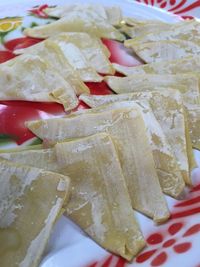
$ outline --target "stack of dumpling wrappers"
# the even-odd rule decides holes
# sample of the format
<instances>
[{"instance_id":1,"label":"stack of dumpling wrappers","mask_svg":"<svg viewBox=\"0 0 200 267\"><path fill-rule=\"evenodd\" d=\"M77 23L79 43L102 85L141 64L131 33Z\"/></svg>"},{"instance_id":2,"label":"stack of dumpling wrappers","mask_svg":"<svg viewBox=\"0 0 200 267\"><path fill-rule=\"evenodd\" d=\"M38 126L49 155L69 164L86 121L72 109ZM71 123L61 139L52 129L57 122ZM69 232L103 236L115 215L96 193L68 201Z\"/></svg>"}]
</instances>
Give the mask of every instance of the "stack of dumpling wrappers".
<instances>
[{"instance_id":1,"label":"stack of dumpling wrappers","mask_svg":"<svg viewBox=\"0 0 200 267\"><path fill-rule=\"evenodd\" d=\"M55 222L63 213L77 224L95 241L104 248L131 261L146 245L139 225L134 215L134 211L138 211L152 219L157 224L164 222L169 218L170 214L164 194L178 199L184 191L185 186L192 186L191 172L196 166L192 148L200 149L200 73L200 23L194 20L171 24L155 21L146 22L123 17L120 9L116 7L106 8L99 5L70 5L62 7L46 8L45 13L58 19L49 24L24 30L27 36L47 39L31 47L14 51L17 57L0 65L0 79L2 87L0 94L0 100L22 100L61 103L67 112L65 117L27 122L27 127L38 137L44 141L45 145L34 146L0 153L0 243L1 267L33 267L38 265ZM134 67L127 67L116 64L111 64L109 60L110 52L103 44L100 38L114 39L123 42L125 47L132 49L133 56L137 55L145 64ZM114 93L109 95L91 95L89 89L84 82L100 82L104 80ZM80 99L92 108L71 112L78 106ZM115 71L122 73L125 77L113 76Z\"/></svg>"}]
</instances>

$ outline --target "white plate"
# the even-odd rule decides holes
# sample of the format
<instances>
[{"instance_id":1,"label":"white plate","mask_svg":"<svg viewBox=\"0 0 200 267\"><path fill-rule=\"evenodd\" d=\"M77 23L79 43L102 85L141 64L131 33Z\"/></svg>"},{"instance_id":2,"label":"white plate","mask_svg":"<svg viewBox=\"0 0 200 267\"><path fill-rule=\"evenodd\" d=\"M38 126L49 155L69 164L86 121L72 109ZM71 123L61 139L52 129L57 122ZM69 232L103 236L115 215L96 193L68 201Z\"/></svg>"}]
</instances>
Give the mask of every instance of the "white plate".
<instances>
[{"instance_id":1,"label":"white plate","mask_svg":"<svg viewBox=\"0 0 200 267\"><path fill-rule=\"evenodd\" d=\"M113 267L115 266L120 267L125 266L124 262L120 262L118 257L112 257L109 265L105 265L100 261L111 255L99 246L89 238L73 223L63 216L55 226L40 267L83 267L87 266L93 262L99 261L101 262L92 266L99 267ZM159 9L146 6L133 1L115 1L101 0L100 3L106 5L119 5L122 9L125 16L131 16L136 18L149 19L156 19L167 22L172 23L179 21L180 17L171 14ZM41 0L25 1L11 0L6 2L0 2L0 17L22 16L25 15L30 8L36 5L46 4L53 5L57 4L60 5L68 3L74 3L74 1L56 0ZM194 236L192 238L192 245L195 249L190 250L184 254L173 254L173 248L166 248L168 259L162 266L165 267L176 267L180 266L185 267L196 267L200 261L199 258L200 237ZM153 224L153 222L140 214L136 214L139 220L145 237L147 237L154 232L162 233L162 238L170 239L168 230L170 226L180 223L181 219L170 220L167 224L158 227ZM184 223L178 234L174 235L173 238L175 237L177 242L182 241L181 235L191 226L193 225L194 219L196 224L200 222L198 214L183 219ZM149 267L152 260L152 258L142 263L135 262L129 265L134 266ZM162 252L163 241L162 241L152 245L153 249L157 249L157 255ZM174 209L175 200L167 197L169 207ZM98 1L87 1L95 3ZM79 1L80 4L86 1L84 1ZM151 250L152 248L147 249Z\"/></svg>"}]
</instances>

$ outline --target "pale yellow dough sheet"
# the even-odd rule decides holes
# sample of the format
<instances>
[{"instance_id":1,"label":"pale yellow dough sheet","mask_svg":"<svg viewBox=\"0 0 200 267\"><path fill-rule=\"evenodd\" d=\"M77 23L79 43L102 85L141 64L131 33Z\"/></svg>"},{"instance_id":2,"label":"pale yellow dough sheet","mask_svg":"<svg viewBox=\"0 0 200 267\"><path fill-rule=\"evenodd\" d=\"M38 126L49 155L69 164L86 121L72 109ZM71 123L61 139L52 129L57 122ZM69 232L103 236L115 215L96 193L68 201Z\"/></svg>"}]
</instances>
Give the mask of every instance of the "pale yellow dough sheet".
<instances>
[{"instance_id":1,"label":"pale yellow dough sheet","mask_svg":"<svg viewBox=\"0 0 200 267\"><path fill-rule=\"evenodd\" d=\"M167 61L183 58L189 56L200 55L200 45L190 41L180 40L179 39L150 42L136 41L133 39L132 43L130 40L125 41L125 46L132 49L144 62L149 63Z\"/></svg>"},{"instance_id":2,"label":"pale yellow dough sheet","mask_svg":"<svg viewBox=\"0 0 200 267\"><path fill-rule=\"evenodd\" d=\"M106 82L113 91L119 94L135 92L152 91L158 90L159 91L164 91L168 88L174 88L174 90L179 90L183 96L183 100L184 104L188 109L192 107L200 104L199 79L200 75L189 73L182 74L133 74L126 77L120 77L108 76L104 78Z\"/></svg>"},{"instance_id":3,"label":"pale yellow dough sheet","mask_svg":"<svg viewBox=\"0 0 200 267\"><path fill-rule=\"evenodd\" d=\"M123 108L134 108L135 106L140 107L146 127L148 136L152 151L154 159L156 169L160 184L163 192L171 196L176 198L183 192L185 184L179 167L172 148L169 144L160 125L156 119L147 101L137 101L137 105L135 101L121 101L112 103L112 100L116 100L117 96L113 97L105 96L94 96L82 95L81 100L90 106L95 106L96 108L82 110L72 113L67 117L71 116L72 117L79 116L86 113L96 113ZM99 102L102 102L109 103L101 105Z\"/></svg>"},{"instance_id":4,"label":"pale yellow dough sheet","mask_svg":"<svg viewBox=\"0 0 200 267\"><path fill-rule=\"evenodd\" d=\"M0 263L1 267L37 267L39 263L51 233L52 228L57 218L63 211L63 205L65 208L69 195L70 179L66 176L55 173L2 160L0 162L0 181L1 185L0 194L0 254L1 258Z\"/></svg>"},{"instance_id":5,"label":"pale yellow dough sheet","mask_svg":"<svg viewBox=\"0 0 200 267\"><path fill-rule=\"evenodd\" d=\"M182 104L182 100L181 96L179 92L175 90L171 90L166 88L166 90L162 91L156 91L138 92L126 94L115 95L99 96L95 96L83 95L79 98L83 101L89 106L96 107L110 103L114 103L120 101L130 101L134 100L140 104L147 101L149 104L164 133L167 140L170 145L178 163L184 179L187 185L191 185L192 183L190 175L190 170L195 167L195 163L194 156L192 152L191 141L189 137L189 132L187 132L187 121L185 118L185 112Z\"/></svg>"},{"instance_id":6,"label":"pale yellow dough sheet","mask_svg":"<svg viewBox=\"0 0 200 267\"><path fill-rule=\"evenodd\" d=\"M21 53L38 54L43 57L49 61L51 61L50 65L55 68L57 68L62 73L61 67L63 67L63 72L62 76L67 76L64 78L71 80L72 78L69 77L69 71L74 73L73 74L77 76L75 78L79 77L82 81L87 82L98 82L102 81L102 78L96 71L89 60L89 56L86 57L83 49L78 46L72 42L67 41L67 34L62 34L58 35L57 34L55 38L51 38L47 40L33 46L29 47L25 49L17 50L16 53ZM60 66L60 62L54 64L54 61L52 61L52 56L62 58L62 66ZM93 57L99 57L95 55L100 54L100 53L94 43L92 48L93 52ZM99 56L101 59L104 54L102 47L99 46L99 50L103 53ZM57 55L51 55L52 51ZM68 33L69 36L72 33ZM98 51L94 51L95 48ZM104 59L107 58L105 55ZM89 40L91 38L88 36ZM92 51L89 52L92 53Z\"/></svg>"},{"instance_id":7,"label":"pale yellow dough sheet","mask_svg":"<svg viewBox=\"0 0 200 267\"><path fill-rule=\"evenodd\" d=\"M192 145L197 149L200 145L200 141L197 134L199 131L198 123L194 122L199 120L198 116L198 112L191 112L194 110L198 110L200 105L199 74L197 73L180 73L176 74L133 74L123 78L119 77L115 77L109 76L104 78L113 91L117 93L141 92L146 91L154 91L165 92L167 88L177 89L181 92L183 99L183 103L186 109L187 114Z\"/></svg>"},{"instance_id":8,"label":"pale yellow dough sheet","mask_svg":"<svg viewBox=\"0 0 200 267\"><path fill-rule=\"evenodd\" d=\"M142 36L148 34L149 32L161 30L163 31L169 29L171 26L171 24L165 23L158 21L151 21L148 23L141 23L137 24L134 26L129 25L125 24L120 27L120 31L121 31L127 34L129 37L134 38Z\"/></svg>"},{"instance_id":9,"label":"pale yellow dough sheet","mask_svg":"<svg viewBox=\"0 0 200 267\"><path fill-rule=\"evenodd\" d=\"M66 111L75 108L78 104L78 100L72 86L59 75L55 70L51 69L46 61L35 55L24 55L19 57L11 64L4 64L0 66L0 81L1 85L0 100L21 100L43 102L54 102L61 103L64 107Z\"/></svg>"},{"instance_id":10,"label":"pale yellow dough sheet","mask_svg":"<svg viewBox=\"0 0 200 267\"><path fill-rule=\"evenodd\" d=\"M33 27L35 28L26 28L24 31L25 34L32 37L47 38L59 33L64 32L86 32L95 36L102 38L114 39L119 41L123 41L125 39L123 34L122 34L115 28L104 18L98 15L97 13L90 9L86 9L84 10L73 10L68 13L68 15L56 21L49 24Z\"/></svg>"},{"instance_id":11,"label":"pale yellow dough sheet","mask_svg":"<svg viewBox=\"0 0 200 267\"><path fill-rule=\"evenodd\" d=\"M119 72L127 76L134 74L175 74L190 73L194 72L196 73L200 72L200 56L196 55L194 56L184 57L184 58L168 61L156 62L148 64L138 65L140 66L129 67L120 65L116 63L113 63L113 66L117 72Z\"/></svg>"},{"instance_id":12,"label":"pale yellow dough sheet","mask_svg":"<svg viewBox=\"0 0 200 267\"><path fill-rule=\"evenodd\" d=\"M126 181L132 203L132 207L152 218L157 222L161 222L167 219L169 215L165 200L162 193L154 165L154 161L145 126L140 109L136 107L132 109L121 109L95 114L85 114L77 117L61 118L57 118L46 120L42 120L30 122L27 123L28 128L35 134L42 139L48 140L48 142L56 142L74 138L79 138L102 132L108 132L113 137L119 156L122 166L123 173Z\"/></svg>"},{"instance_id":13,"label":"pale yellow dough sheet","mask_svg":"<svg viewBox=\"0 0 200 267\"><path fill-rule=\"evenodd\" d=\"M84 83L81 79L81 78L77 70L70 65L69 62L65 56L65 55L61 49L56 43L51 40L47 40L40 43L27 48L16 50L15 53L18 54L38 55L39 57L47 62L50 68L59 73L72 87L77 95L79 95L83 93L90 93L89 89ZM99 78L98 76L96 77L97 74L92 71L90 78L93 79ZM18 57L13 60L11 60L5 63L8 65L12 64L12 61L17 61Z\"/></svg>"},{"instance_id":14,"label":"pale yellow dough sheet","mask_svg":"<svg viewBox=\"0 0 200 267\"><path fill-rule=\"evenodd\" d=\"M200 39L199 35L200 31L200 25L199 21L194 20L191 20L187 21L182 21L178 23L174 23L170 25L168 30L167 27L163 28L162 26L157 26L157 30L151 29L150 33L146 32L143 32L143 35L141 35L136 38L131 39L126 41L127 43L136 42L144 43L147 42L156 42L168 40L173 40L177 39L185 41L190 41L199 44ZM146 24L140 24L142 26Z\"/></svg>"},{"instance_id":15,"label":"pale yellow dough sheet","mask_svg":"<svg viewBox=\"0 0 200 267\"><path fill-rule=\"evenodd\" d=\"M56 42L64 52L64 48L65 44L70 43L71 43L78 47L91 66L93 68L98 72L104 74L114 74L114 69L108 59L110 55L110 51L103 44L100 38L95 37L85 33L70 32L68 33L62 33L58 35L54 38L52 38L54 42Z\"/></svg>"},{"instance_id":16,"label":"pale yellow dough sheet","mask_svg":"<svg viewBox=\"0 0 200 267\"><path fill-rule=\"evenodd\" d=\"M100 16L104 18L106 21L107 19L109 23L113 25L119 25L122 20L122 12L120 7L116 6L107 6L105 7L100 4L96 3L94 4L80 4L82 5L76 4L69 4L64 6L50 7L46 8L44 11L47 15L58 18L64 17L68 15L70 11L76 11L76 10L84 12L84 10L90 9L91 10L96 13Z\"/></svg>"},{"instance_id":17,"label":"pale yellow dough sheet","mask_svg":"<svg viewBox=\"0 0 200 267\"><path fill-rule=\"evenodd\" d=\"M130 260L144 247L145 243L136 220L133 213L130 201L118 157L112 139L106 134L102 133L86 138L64 143L57 144L55 148L0 154L1 157L17 162L61 173L70 175L72 188L71 197L65 214L75 222L99 244L112 252L118 254L127 259Z\"/></svg>"},{"instance_id":18,"label":"pale yellow dough sheet","mask_svg":"<svg viewBox=\"0 0 200 267\"><path fill-rule=\"evenodd\" d=\"M189 110L188 113L189 115L188 124L193 147L199 150L200 150L200 106Z\"/></svg>"}]
</instances>

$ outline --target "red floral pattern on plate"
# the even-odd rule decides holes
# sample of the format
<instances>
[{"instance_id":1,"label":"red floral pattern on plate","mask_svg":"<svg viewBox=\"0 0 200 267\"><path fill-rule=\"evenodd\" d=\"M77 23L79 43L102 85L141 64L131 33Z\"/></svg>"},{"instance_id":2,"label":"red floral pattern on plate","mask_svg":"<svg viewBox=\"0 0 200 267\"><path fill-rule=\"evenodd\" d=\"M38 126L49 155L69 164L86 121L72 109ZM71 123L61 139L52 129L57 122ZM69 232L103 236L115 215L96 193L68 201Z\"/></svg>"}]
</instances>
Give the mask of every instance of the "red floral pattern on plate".
<instances>
[{"instance_id":1,"label":"red floral pattern on plate","mask_svg":"<svg viewBox=\"0 0 200 267\"><path fill-rule=\"evenodd\" d=\"M110 267L114 267L135 266L134 262L140 265L140 264L147 263L149 267L160 266L166 263L169 257L173 257L173 253L177 255L183 254L187 252L193 248L193 241L191 237L195 235L200 235L200 223L195 222L195 221L189 224L187 217L195 214L200 212L200 185L197 185L186 194L186 200L176 201L175 205L173 206L170 220L166 224L162 226L162 229L157 232L152 233L146 236L146 240L147 244L147 248L140 253L132 264L128 264L126 261L119 257L115 256L110 256L101 262L97 262L87 267L103 267L105 266Z\"/></svg>"},{"instance_id":2,"label":"red floral pattern on plate","mask_svg":"<svg viewBox=\"0 0 200 267\"><path fill-rule=\"evenodd\" d=\"M136 1L149 5L155 6L159 8L164 9L168 11L181 16L185 19L190 19L194 18L194 10L200 8L200 0L195 1L179 0L136 0Z\"/></svg>"},{"instance_id":3,"label":"red floral pattern on plate","mask_svg":"<svg viewBox=\"0 0 200 267\"><path fill-rule=\"evenodd\" d=\"M36 7L28 11L31 12L29 13L36 15L37 17L44 18L48 18L48 16L45 12L44 14L44 8L45 10L48 6L46 3L45 5L39 6Z\"/></svg>"}]
</instances>

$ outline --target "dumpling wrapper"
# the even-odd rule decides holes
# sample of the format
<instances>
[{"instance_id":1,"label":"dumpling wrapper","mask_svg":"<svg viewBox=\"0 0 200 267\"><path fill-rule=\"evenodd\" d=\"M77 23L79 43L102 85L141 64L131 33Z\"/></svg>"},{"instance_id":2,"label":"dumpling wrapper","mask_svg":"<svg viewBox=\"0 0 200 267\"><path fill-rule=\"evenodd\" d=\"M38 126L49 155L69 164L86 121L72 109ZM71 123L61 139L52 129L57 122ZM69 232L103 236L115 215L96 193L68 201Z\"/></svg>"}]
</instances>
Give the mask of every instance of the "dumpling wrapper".
<instances>
[{"instance_id":1,"label":"dumpling wrapper","mask_svg":"<svg viewBox=\"0 0 200 267\"><path fill-rule=\"evenodd\" d=\"M1 267L15 266L22 267L37 267L45 248L53 226L58 217L63 211L63 207L66 207L69 194L70 181L68 177L55 173L35 168L12 163L1 159L0 164L0 181L1 185L0 202L0 243Z\"/></svg>"},{"instance_id":2,"label":"dumpling wrapper","mask_svg":"<svg viewBox=\"0 0 200 267\"><path fill-rule=\"evenodd\" d=\"M157 90L160 91L164 91L168 88L173 88L180 91L183 97L183 101L185 106L189 109L195 105L199 105L200 103L199 79L200 76L195 74L189 73L191 74L170 74L166 75L162 74L136 74L130 75L126 77L118 77L108 76L104 78L106 82L113 91L119 94L124 93L138 92L149 91L153 91Z\"/></svg>"},{"instance_id":3,"label":"dumpling wrapper","mask_svg":"<svg viewBox=\"0 0 200 267\"><path fill-rule=\"evenodd\" d=\"M106 20L108 20L109 23L113 25L119 25L122 19L122 13L121 8L117 6L105 7L100 4L96 3L94 4L84 4L78 5L80 4L74 4L62 6L53 7L49 7L45 9L44 10L45 13L50 16L58 18L65 17L69 14L69 12L78 10L84 12L84 10L86 10L90 9L97 14L102 17Z\"/></svg>"},{"instance_id":4,"label":"dumpling wrapper","mask_svg":"<svg viewBox=\"0 0 200 267\"><path fill-rule=\"evenodd\" d=\"M194 124L196 119L198 122L198 114L195 120L193 114L197 114L189 111L198 109L200 104L199 89L199 75L197 74L188 73L180 74L180 73L175 75L167 74L168 75L160 74L134 74L124 78L118 77L106 77L105 79L110 87L117 93L123 93L145 91L153 91L158 90L163 92L168 88L178 89L181 93L183 98L183 102L187 112L188 121L190 132L191 140L194 147L198 148L200 144L199 138L197 138L198 124Z\"/></svg>"},{"instance_id":5,"label":"dumpling wrapper","mask_svg":"<svg viewBox=\"0 0 200 267\"><path fill-rule=\"evenodd\" d=\"M115 5L116 6L108 6L104 7L106 12L107 18L107 19L110 23L110 24L115 26L119 26L122 20L123 20L123 16L122 11L120 7Z\"/></svg>"},{"instance_id":6,"label":"dumpling wrapper","mask_svg":"<svg viewBox=\"0 0 200 267\"><path fill-rule=\"evenodd\" d=\"M74 70L76 70L81 78L82 81L87 82L98 82L102 81L102 78L91 65L90 63L82 52L77 46L72 43L68 43L64 41L59 41L61 42L57 42L64 55L64 57L68 60L69 64L73 67Z\"/></svg>"},{"instance_id":7,"label":"dumpling wrapper","mask_svg":"<svg viewBox=\"0 0 200 267\"><path fill-rule=\"evenodd\" d=\"M49 102L54 102L61 103L64 107L66 111L75 108L78 104L78 100L74 91L70 84L63 79L56 71L51 69L47 63L38 56L24 55L17 58L12 65L1 65L0 70L0 82L2 88L0 94L0 100L24 100L28 101Z\"/></svg>"},{"instance_id":8,"label":"dumpling wrapper","mask_svg":"<svg viewBox=\"0 0 200 267\"><path fill-rule=\"evenodd\" d=\"M200 70L200 56L197 55L193 56L195 55L183 58L169 61L156 62L148 64L146 64L138 66L130 67L124 66L114 63L113 62L113 66L117 72L121 73L127 76L134 74L171 74L194 73L192 72L198 73Z\"/></svg>"},{"instance_id":9,"label":"dumpling wrapper","mask_svg":"<svg viewBox=\"0 0 200 267\"><path fill-rule=\"evenodd\" d=\"M104 18L91 10L88 9L83 11L79 10L70 11L67 16L60 19L47 25L37 26L33 28L26 28L24 31L25 34L32 37L47 38L55 35L62 32L85 32L101 38L116 39L114 40L123 41L125 38L123 34L122 34L116 29Z\"/></svg>"},{"instance_id":10,"label":"dumpling wrapper","mask_svg":"<svg viewBox=\"0 0 200 267\"><path fill-rule=\"evenodd\" d=\"M156 42L168 40L178 40L189 41L194 42L198 44L200 40L199 34L200 32L200 25L199 21L194 20L190 20L188 21L181 21L177 23L172 23L168 30L167 28L159 29L163 26L159 26L158 25L157 30L151 29L151 30L148 34L147 32L140 36L136 38L125 41L128 43L137 42L143 43L148 42ZM140 26L146 25L144 23L139 25ZM154 23L155 25L155 20Z\"/></svg>"},{"instance_id":11,"label":"dumpling wrapper","mask_svg":"<svg viewBox=\"0 0 200 267\"><path fill-rule=\"evenodd\" d=\"M169 216L169 214L165 200L162 193L157 175L150 145L148 139L144 122L139 108L129 109L123 109L104 112L96 114L82 114L81 116L65 118L60 118L27 122L28 128L35 134L42 139L48 140L48 142L59 142L68 139L85 137L100 132L106 132L110 134L115 142L122 167L123 172L129 192L132 203L132 207L150 217L156 222L164 222Z\"/></svg>"},{"instance_id":12,"label":"dumpling wrapper","mask_svg":"<svg viewBox=\"0 0 200 267\"><path fill-rule=\"evenodd\" d=\"M135 41L130 43L128 39L126 42L125 40L125 46L132 49L144 62L149 63L167 61L183 58L188 56L199 55L200 55L200 46L197 44L190 41L178 40L169 40L153 42L144 42L146 43L140 42Z\"/></svg>"},{"instance_id":13,"label":"dumpling wrapper","mask_svg":"<svg viewBox=\"0 0 200 267\"><path fill-rule=\"evenodd\" d=\"M111 102L113 98L98 96L91 96L83 95L80 99L91 107L93 102L98 106L98 100L103 101L103 99L109 103L107 104L101 105L95 108L83 110L72 113L67 116L80 116L80 114L91 113L96 113L123 108L133 108L138 105L140 107L147 130L149 141L152 151L154 159L156 169L162 190L164 193L176 198L183 192L185 184L179 167L175 157L173 151L166 138L160 125L156 119L149 105L146 101L136 101L129 101Z\"/></svg>"},{"instance_id":14,"label":"dumpling wrapper","mask_svg":"<svg viewBox=\"0 0 200 267\"><path fill-rule=\"evenodd\" d=\"M84 83L81 79L78 73L69 63L63 52L57 44L51 40L47 40L40 43L27 48L21 49L15 51L16 54L24 54L37 55L42 59L46 61L52 69L56 70L73 88L77 95L79 95L83 93L90 93L89 89ZM6 64L10 64L9 62Z\"/></svg>"},{"instance_id":15,"label":"dumpling wrapper","mask_svg":"<svg viewBox=\"0 0 200 267\"><path fill-rule=\"evenodd\" d=\"M103 44L99 38L90 35L86 33L69 32L67 33L61 33L43 42L43 47L41 43L27 48L17 50L14 52L18 54L21 53L38 53L38 52L42 53L45 48L45 43L52 43L52 46L57 46L65 61L69 62L70 61L72 65L71 68L77 68L77 61L75 65L71 59L72 55L65 53L66 49L65 46L71 44L75 46L79 49L79 58L83 61L87 63L89 69L87 75L90 75L89 78L81 75L82 78L84 78L84 81L98 82L102 81L103 78L94 72L96 71L100 73L107 74L114 74L114 69L108 59L109 55L110 57L110 53L108 50ZM77 71L80 71L80 65ZM47 55L47 51L46 52Z\"/></svg>"},{"instance_id":16,"label":"dumpling wrapper","mask_svg":"<svg viewBox=\"0 0 200 267\"><path fill-rule=\"evenodd\" d=\"M159 21L151 21L148 23L144 23L138 24L134 26L128 25L126 24L121 27L120 30L121 31L127 34L129 37L134 38L148 34L149 32L156 31L156 33L159 29L159 31L163 30L162 31L169 29L171 26L171 24L165 23L163 23Z\"/></svg>"},{"instance_id":17,"label":"dumpling wrapper","mask_svg":"<svg viewBox=\"0 0 200 267\"><path fill-rule=\"evenodd\" d=\"M91 66L93 68L98 72L104 74L114 74L114 70L111 64L108 59L108 56L110 56L110 54L105 47L99 38L90 35L86 33L68 32L70 33L63 33L56 36L53 40L55 42L62 48L63 41L65 43L71 43L78 47L84 55L88 62Z\"/></svg>"},{"instance_id":18,"label":"dumpling wrapper","mask_svg":"<svg viewBox=\"0 0 200 267\"><path fill-rule=\"evenodd\" d=\"M137 92L133 93L116 95L100 96L95 96L83 95L79 98L90 107L97 107L103 105L120 101L131 101L133 100L138 102L138 105L144 101L149 101L148 102L166 137L173 151L178 163L184 179L185 183L189 185L192 185L190 174L190 170L196 166L195 162L188 130L187 127L187 121L185 117L185 112L183 108L182 100L181 96L179 92L175 90L166 89L165 91L157 91Z\"/></svg>"},{"instance_id":19,"label":"dumpling wrapper","mask_svg":"<svg viewBox=\"0 0 200 267\"><path fill-rule=\"evenodd\" d=\"M108 134L98 134L90 137L64 143L59 143L54 148L1 154L0 156L9 160L58 172L64 174L70 174L72 187L71 197L65 213L99 244L103 247L129 260L139 252L144 247L145 243L136 220L134 216L118 157L113 143Z\"/></svg>"}]
</instances>

